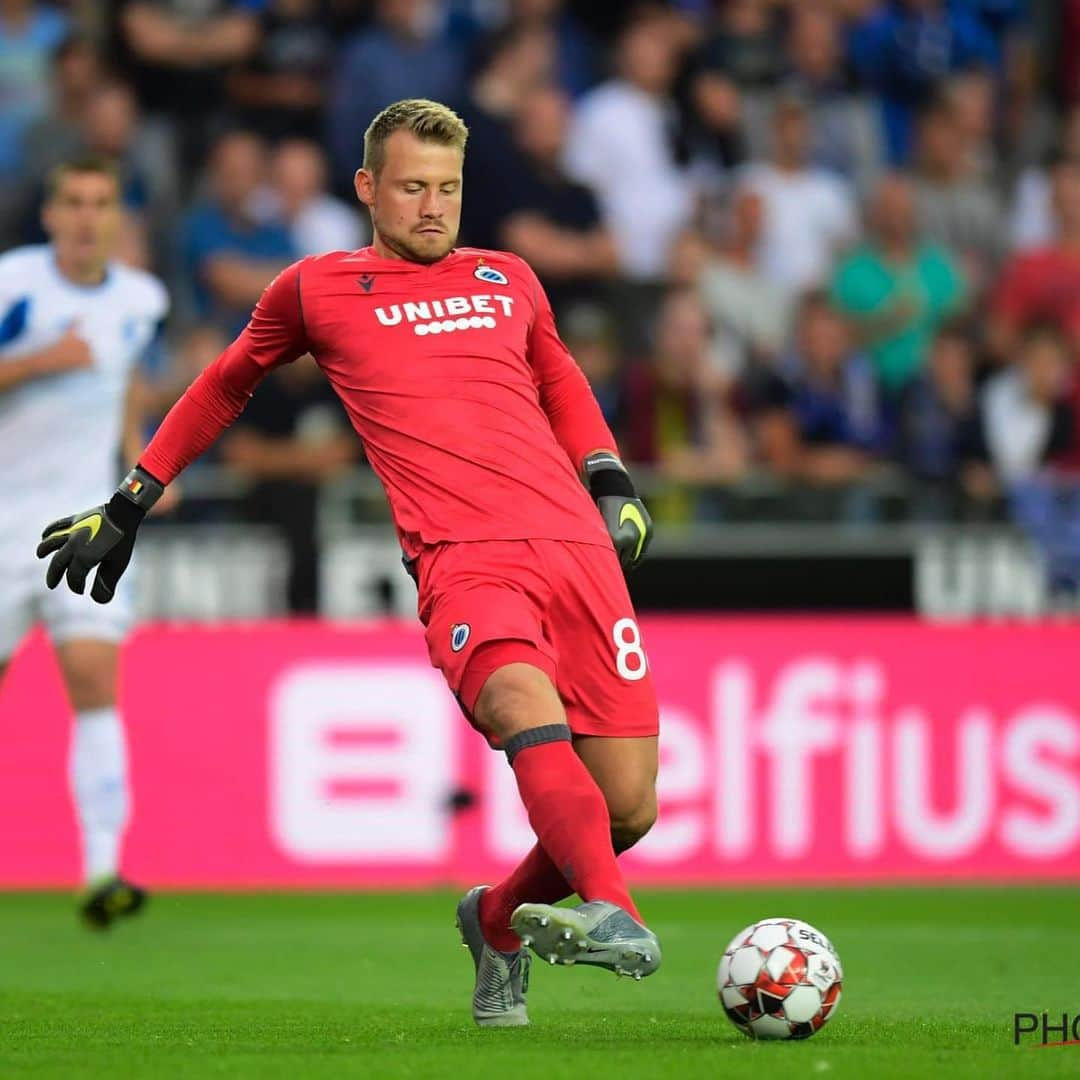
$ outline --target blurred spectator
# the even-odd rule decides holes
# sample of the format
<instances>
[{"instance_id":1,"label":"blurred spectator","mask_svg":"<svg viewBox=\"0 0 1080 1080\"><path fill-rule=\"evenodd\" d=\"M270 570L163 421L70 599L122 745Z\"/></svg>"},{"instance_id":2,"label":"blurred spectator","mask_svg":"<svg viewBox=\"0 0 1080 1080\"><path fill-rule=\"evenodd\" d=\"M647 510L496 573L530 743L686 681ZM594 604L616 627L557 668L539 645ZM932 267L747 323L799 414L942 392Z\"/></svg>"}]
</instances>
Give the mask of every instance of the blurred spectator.
<instances>
[{"instance_id":1,"label":"blurred spectator","mask_svg":"<svg viewBox=\"0 0 1080 1080\"><path fill-rule=\"evenodd\" d=\"M592 188L600 204L604 219L614 236L622 273L636 281L661 278L674 240L694 210L694 191L689 175L676 161L670 134L677 115L670 95L676 73L679 45L669 16L661 14L631 22L621 33L616 46L616 77L586 94L579 103L568 137L565 160L569 175Z\"/></svg>"},{"instance_id":2,"label":"blurred spectator","mask_svg":"<svg viewBox=\"0 0 1080 1080\"><path fill-rule=\"evenodd\" d=\"M131 88L121 82L107 82L94 91L87 102L83 126L84 149L116 161L121 173L123 204L128 211L143 214L148 208L151 198L151 180L148 174L148 164L139 141L139 115L137 102Z\"/></svg>"},{"instance_id":3,"label":"blurred spectator","mask_svg":"<svg viewBox=\"0 0 1080 1080\"><path fill-rule=\"evenodd\" d=\"M703 306L692 290L680 289L669 292L662 303L656 325L654 350L648 362L635 364L628 372L626 398L626 432L623 449L632 462L654 465L665 479L679 483L722 484L741 479L747 467L747 447L742 427L729 405L725 384L717 375L709 355L710 328ZM683 490L672 490L649 499L650 509L664 519L687 519L694 511L693 499Z\"/></svg>"},{"instance_id":4,"label":"blurred spectator","mask_svg":"<svg viewBox=\"0 0 1080 1080\"><path fill-rule=\"evenodd\" d=\"M287 592L291 612L312 613L319 608L317 502L319 484L340 474L360 458L360 443L349 426L342 407L325 377L310 357L275 369L259 386L242 414L221 444L222 458L229 467L257 483L244 502L247 519L276 527L284 537L291 557Z\"/></svg>"},{"instance_id":5,"label":"blurred spectator","mask_svg":"<svg viewBox=\"0 0 1080 1080\"><path fill-rule=\"evenodd\" d=\"M1019 177L1026 170L1040 167L1050 159L1058 144L1059 117L1046 90L1046 73L1045 56L1039 50L1032 27L1027 27L1022 35L1016 35L1010 40L1004 81L994 102L998 181L1010 189L1014 188Z\"/></svg>"},{"instance_id":6,"label":"blurred spectator","mask_svg":"<svg viewBox=\"0 0 1080 1080\"><path fill-rule=\"evenodd\" d=\"M1055 228L1051 178L1055 167L1066 162L1080 167L1080 105L1076 105L1066 113L1061 126L1060 146L1047 167L1028 167L1020 177L1015 191L1009 226L1009 238L1014 249L1022 250L1051 244Z\"/></svg>"},{"instance_id":7,"label":"blurred spectator","mask_svg":"<svg viewBox=\"0 0 1080 1080\"><path fill-rule=\"evenodd\" d=\"M161 371L156 373L151 382L155 395L152 407L147 410L150 414L162 417L206 367L222 353L229 343L229 339L220 328L210 323L195 323L185 330L174 347L169 350L167 363ZM217 454L213 448L210 453Z\"/></svg>"},{"instance_id":8,"label":"blurred spectator","mask_svg":"<svg viewBox=\"0 0 1080 1080\"><path fill-rule=\"evenodd\" d=\"M279 218L286 223L293 248L297 256L317 254L335 250L354 250L366 244L369 231L365 226L361 213L328 192L329 167L324 153L317 144L303 139L289 139L278 146L273 153L270 170L272 186L264 213L273 218Z\"/></svg>"},{"instance_id":9,"label":"blurred spectator","mask_svg":"<svg viewBox=\"0 0 1080 1080\"><path fill-rule=\"evenodd\" d=\"M713 327L712 352L714 360L729 377L737 377L754 361L774 362L786 343L791 316L789 295L761 271L759 252L764 225L765 206L761 195L749 187L739 187L733 191L720 247L706 254L696 280L701 297Z\"/></svg>"},{"instance_id":10,"label":"blurred spectator","mask_svg":"<svg viewBox=\"0 0 1080 1080\"><path fill-rule=\"evenodd\" d=\"M1080 103L1080 0L1064 0L1064 8L1061 23L1062 38L1061 43L1061 88L1065 101L1071 105Z\"/></svg>"},{"instance_id":11,"label":"blurred spectator","mask_svg":"<svg viewBox=\"0 0 1080 1080\"><path fill-rule=\"evenodd\" d=\"M996 66L1001 57L997 42L976 13L945 0L898 0L883 4L854 27L849 39L849 54L862 80L881 95L890 160L898 164L909 159L913 138L913 123L916 112L929 101L938 86L949 74L978 66Z\"/></svg>"},{"instance_id":12,"label":"blurred spectator","mask_svg":"<svg viewBox=\"0 0 1080 1080\"><path fill-rule=\"evenodd\" d=\"M49 104L49 71L51 57L70 31L68 17L53 6L28 0L0 0L0 178L11 179L24 164L24 138L31 125L46 114Z\"/></svg>"},{"instance_id":13,"label":"blurred spectator","mask_svg":"<svg viewBox=\"0 0 1080 1080\"><path fill-rule=\"evenodd\" d=\"M772 14L761 0L742 1L720 5L715 27L688 57L676 86L676 95L682 110L682 141L676 146L681 156L688 156L698 169L722 172L747 158L746 133L753 134L761 117L765 88L774 82L782 61Z\"/></svg>"},{"instance_id":14,"label":"blurred spectator","mask_svg":"<svg viewBox=\"0 0 1080 1080\"><path fill-rule=\"evenodd\" d=\"M899 458L913 477L922 482L943 489L950 489L960 481L964 468L978 456L980 443L975 377L976 358L973 337L964 323L953 321L944 323L935 333L925 370L913 380L903 398L899 427Z\"/></svg>"},{"instance_id":15,"label":"blurred spectator","mask_svg":"<svg viewBox=\"0 0 1080 1080\"><path fill-rule=\"evenodd\" d=\"M336 179L346 188L363 157L363 134L376 113L393 101L406 98L430 98L442 101L457 101L462 89L461 59L440 32L434 4L429 0L376 0L373 25L345 43L334 76L329 107L329 145Z\"/></svg>"},{"instance_id":16,"label":"blurred spectator","mask_svg":"<svg viewBox=\"0 0 1080 1080\"><path fill-rule=\"evenodd\" d=\"M171 118L170 129L177 140L179 160L185 172L194 172L200 166L215 124L220 123L226 73L230 67L246 59L257 46L259 38L258 10L262 0L130 0L118 0L116 7L116 31L121 64L135 86L141 105L152 114Z\"/></svg>"},{"instance_id":17,"label":"blurred spectator","mask_svg":"<svg viewBox=\"0 0 1080 1080\"><path fill-rule=\"evenodd\" d=\"M597 281L614 274L616 267L616 248L610 232L602 225L598 206L592 191L565 178L560 161L567 127L569 103L565 93L551 86L535 89L525 96L516 118L515 132L525 165L516 185L505 191L505 211L497 233L498 247L515 251L528 261L544 284L556 313L571 299L588 296Z\"/></svg>"},{"instance_id":18,"label":"blurred spectator","mask_svg":"<svg viewBox=\"0 0 1080 1080\"><path fill-rule=\"evenodd\" d=\"M970 142L951 105L943 103L924 111L919 121L917 167L914 186L920 232L929 240L951 250L961 262L973 291L980 294L995 272L1002 250L1001 220L1003 209L993 188L979 177L973 168L974 158Z\"/></svg>"},{"instance_id":19,"label":"blurred spectator","mask_svg":"<svg viewBox=\"0 0 1080 1080\"><path fill-rule=\"evenodd\" d=\"M1028 0L951 0L952 6L979 18L991 33L998 39L1022 16Z\"/></svg>"},{"instance_id":20,"label":"blurred spectator","mask_svg":"<svg viewBox=\"0 0 1080 1080\"><path fill-rule=\"evenodd\" d=\"M254 212L259 192L267 177L266 148L258 136L248 132L233 132L221 137L212 149L207 176L208 196L196 202L183 225L183 246L188 282L198 316L213 322L229 334L236 334L246 324L251 310L269 281L296 256L287 228L277 220L259 220Z\"/></svg>"},{"instance_id":21,"label":"blurred spectator","mask_svg":"<svg viewBox=\"0 0 1080 1080\"><path fill-rule=\"evenodd\" d=\"M901 174L889 174L875 188L868 213L869 239L840 263L830 284L834 303L855 322L859 339L869 354L886 394L898 396L922 367L935 329L944 319L960 310L966 300L966 286L959 266L946 250L926 241L918 234L911 183Z\"/></svg>"},{"instance_id":22,"label":"blurred spectator","mask_svg":"<svg viewBox=\"0 0 1080 1080\"><path fill-rule=\"evenodd\" d=\"M144 140L136 99L130 87L118 81L103 81L95 75L92 84L79 88L82 95L78 127L72 134L70 143L62 136L56 148L64 150L64 155L87 154L110 159L116 163L120 178L123 210L118 258L127 264L147 269L152 265L155 238L160 252L162 237L151 237L151 228L154 211L164 216L171 207L172 179L164 175L161 162L156 159L155 148ZM43 145L41 152L43 162L42 171L35 175L31 193L26 197L26 225L35 229L24 238L31 242L44 242L35 210L43 195L44 184L50 169L65 158L50 160L51 155ZM98 72L96 62L90 69Z\"/></svg>"},{"instance_id":23,"label":"blurred spectator","mask_svg":"<svg viewBox=\"0 0 1080 1080\"><path fill-rule=\"evenodd\" d=\"M1052 188L1057 227L1052 241L1045 246L1017 254L1005 267L991 307L992 342L1000 361L1011 361L1021 330L1027 324L1040 320L1052 322L1070 336L1074 345L1080 344L1080 164L1063 163L1055 168L1053 175Z\"/></svg>"},{"instance_id":24,"label":"blurred spectator","mask_svg":"<svg viewBox=\"0 0 1080 1080\"><path fill-rule=\"evenodd\" d=\"M257 47L244 64L230 76L229 85L231 99L239 109L243 124L271 140L292 135L316 140L322 134L326 84L333 65L335 43L320 0L269 0L260 15L260 33Z\"/></svg>"},{"instance_id":25,"label":"blurred spectator","mask_svg":"<svg viewBox=\"0 0 1080 1080\"><path fill-rule=\"evenodd\" d=\"M995 376L985 387L982 405L983 434L988 457L1007 498L1010 517L1037 545L1045 561L1051 594L1070 593L1074 602L1080 592L1080 483L1076 474L1080 458L1080 413L1077 409L1076 349L1055 324L1035 323L1026 330L1018 346L1018 365ZM992 492L994 483L983 478L984 483Z\"/></svg>"},{"instance_id":26,"label":"blurred spectator","mask_svg":"<svg viewBox=\"0 0 1080 1080\"><path fill-rule=\"evenodd\" d=\"M696 72L708 71L724 73L739 89L750 90L767 88L776 84L782 72L783 48L777 31L772 0L726 0L718 6L716 27L703 41L691 63Z\"/></svg>"},{"instance_id":27,"label":"blurred spectator","mask_svg":"<svg viewBox=\"0 0 1080 1080\"><path fill-rule=\"evenodd\" d=\"M692 75L689 81L681 78L676 86L676 99L681 110L680 129L673 143L677 159L680 163L685 159L703 179L722 182L728 170L742 163L748 157L745 134L747 130L755 130L753 121L747 119L746 100L732 81L721 71L706 69Z\"/></svg>"},{"instance_id":28,"label":"blurred spectator","mask_svg":"<svg viewBox=\"0 0 1080 1080\"><path fill-rule=\"evenodd\" d=\"M1058 326L1049 323L1034 323L1026 329L1018 344L1016 364L995 375L984 386L980 401L981 436L987 458L999 483L1006 489L1033 477L1052 459L1069 451L1075 439L1073 414L1067 396L1071 367L1071 347Z\"/></svg>"},{"instance_id":29,"label":"blurred spectator","mask_svg":"<svg viewBox=\"0 0 1080 1080\"><path fill-rule=\"evenodd\" d=\"M964 148L965 158L963 162L968 175L985 182L992 182L999 168L999 154L995 145L997 131L996 102L998 87L992 72L985 68L973 68L950 77L942 87L940 101L947 111L958 132L958 140Z\"/></svg>"},{"instance_id":30,"label":"blurred spectator","mask_svg":"<svg viewBox=\"0 0 1080 1080\"><path fill-rule=\"evenodd\" d=\"M792 8L788 39L789 66L783 85L801 95L808 103L810 118L810 160L817 166L829 169L845 177L861 191L865 191L880 174L884 165L885 150L879 110L874 102L850 84L843 54L842 29L838 16L826 6L797 5Z\"/></svg>"},{"instance_id":31,"label":"blurred spectator","mask_svg":"<svg viewBox=\"0 0 1080 1080\"><path fill-rule=\"evenodd\" d=\"M118 258L131 265L146 269L151 267L150 211L151 207L153 157L139 139L139 117L137 103L131 89L122 83L108 82L96 89L87 104L84 126L84 143L87 151L114 160L119 168L124 212L121 221L121 238Z\"/></svg>"},{"instance_id":32,"label":"blurred spectator","mask_svg":"<svg viewBox=\"0 0 1080 1080\"><path fill-rule=\"evenodd\" d=\"M556 81L573 98L577 98L596 83L598 76L597 44L565 0L509 0L510 19L512 23L538 25L550 30L554 35Z\"/></svg>"},{"instance_id":33,"label":"blurred spectator","mask_svg":"<svg viewBox=\"0 0 1080 1080\"><path fill-rule=\"evenodd\" d=\"M625 419L625 394L617 333L611 316L603 305L582 302L566 309L559 321L560 336L585 375L607 423L616 436L617 441L621 442Z\"/></svg>"},{"instance_id":34,"label":"blurred spectator","mask_svg":"<svg viewBox=\"0 0 1080 1080\"><path fill-rule=\"evenodd\" d=\"M95 47L87 38L75 35L67 38L53 54L50 74L49 109L27 130L24 143L25 157L24 175L36 183L55 165L83 150L83 127L87 106L92 93L103 79L101 59Z\"/></svg>"},{"instance_id":35,"label":"blurred spectator","mask_svg":"<svg viewBox=\"0 0 1080 1080\"><path fill-rule=\"evenodd\" d=\"M45 242L37 213L45 178L53 166L65 159L76 155L83 146L82 127L86 104L93 89L102 79L100 57L90 41L83 37L74 35L66 38L52 55L47 110L27 127L22 139L23 158L19 171L0 186L0 249L23 243Z\"/></svg>"},{"instance_id":36,"label":"blurred spectator","mask_svg":"<svg viewBox=\"0 0 1080 1080\"><path fill-rule=\"evenodd\" d=\"M764 203L764 228L761 251L763 271L770 280L793 296L824 283L837 253L858 235L854 196L848 184L839 177L810 164L810 119L806 103L798 96L786 95L777 98L772 121L772 161L748 165L742 172L742 182L760 194Z\"/></svg>"},{"instance_id":37,"label":"blurred spectator","mask_svg":"<svg viewBox=\"0 0 1080 1080\"><path fill-rule=\"evenodd\" d=\"M848 484L865 476L875 465L874 455L884 448L885 428L872 367L866 358L855 350L849 328L823 292L812 292L805 297L799 311L795 351L777 371L768 373L756 396L758 444L766 465L781 476L823 485Z\"/></svg>"},{"instance_id":38,"label":"blurred spectator","mask_svg":"<svg viewBox=\"0 0 1080 1080\"><path fill-rule=\"evenodd\" d=\"M477 53L476 72L459 112L470 130L463 172L465 194L461 229L466 242L472 246L494 248L502 246L500 227L516 191L526 186L529 167L515 139L513 124L529 92L549 83L554 63L554 38L548 29L531 23L513 24L484 40Z\"/></svg>"}]
</instances>

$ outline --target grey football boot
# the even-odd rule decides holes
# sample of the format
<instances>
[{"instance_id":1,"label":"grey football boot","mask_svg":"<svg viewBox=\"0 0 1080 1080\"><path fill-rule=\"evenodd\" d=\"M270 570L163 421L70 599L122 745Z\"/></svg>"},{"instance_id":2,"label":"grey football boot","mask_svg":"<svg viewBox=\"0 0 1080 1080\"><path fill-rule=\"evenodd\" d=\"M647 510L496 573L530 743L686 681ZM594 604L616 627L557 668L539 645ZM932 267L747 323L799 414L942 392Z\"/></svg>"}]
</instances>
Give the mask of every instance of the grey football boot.
<instances>
[{"instance_id":1,"label":"grey football boot","mask_svg":"<svg viewBox=\"0 0 1080 1080\"><path fill-rule=\"evenodd\" d=\"M464 945L468 947L476 968L476 980L472 1002L473 1017L477 1025L495 1027L524 1026L529 1024L525 998L531 958L525 948L514 952L501 952L488 944L482 932L479 916L479 898L489 886L478 886L470 890L458 904L456 923Z\"/></svg>"},{"instance_id":2,"label":"grey football boot","mask_svg":"<svg viewBox=\"0 0 1080 1080\"><path fill-rule=\"evenodd\" d=\"M629 975L638 980L656 971L662 959L659 941L653 932L640 924L620 907L606 901L592 901L570 908L528 903L519 906L513 913L511 927L525 946L532 948L537 955L553 964L593 964L613 971L618 975Z\"/></svg>"}]
</instances>

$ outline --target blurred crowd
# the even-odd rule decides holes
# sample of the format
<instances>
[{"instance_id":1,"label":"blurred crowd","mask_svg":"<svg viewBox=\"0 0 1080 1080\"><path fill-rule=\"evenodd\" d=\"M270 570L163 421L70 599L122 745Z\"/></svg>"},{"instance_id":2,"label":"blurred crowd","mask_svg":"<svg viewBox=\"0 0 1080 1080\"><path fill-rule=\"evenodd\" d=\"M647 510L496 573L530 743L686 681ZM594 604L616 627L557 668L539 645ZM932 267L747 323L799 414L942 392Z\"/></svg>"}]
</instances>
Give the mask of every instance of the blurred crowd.
<instances>
[{"instance_id":1,"label":"blurred crowd","mask_svg":"<svg viewBox=\"0 0 1080 1080\"><path fill-rule=\"evenodd\" d=\"M904 489L906 514L940 519L1006 513L1062 548L1064 565L1080 563L1080 505L1068 480L1080 454L1080 0L710 0L601 4L563 0L127 0L61 5L0 0L0 237L6 246L39 238L36 205L48 166L77 149L110 154L122 162L127 210L123 256L166 277L177 309L157 376L165 403L241 326L264 285L283 265L306 253L366 244L370 230L350 191L366 125L382 106L402 96L428 96L454 105L469 125L462 243L516 250L533 264L551 294L565 339L589 377L627 459L646 467L658 517L685 521L738 516L740 491L772 492L790 510L863 518L883 513L866 491ZM312 483L351 467L357 455L337 439L341 422L322 382L305 369L281 373L221 452L229 466L257 477Z\"/></svg>"}]
</instances>

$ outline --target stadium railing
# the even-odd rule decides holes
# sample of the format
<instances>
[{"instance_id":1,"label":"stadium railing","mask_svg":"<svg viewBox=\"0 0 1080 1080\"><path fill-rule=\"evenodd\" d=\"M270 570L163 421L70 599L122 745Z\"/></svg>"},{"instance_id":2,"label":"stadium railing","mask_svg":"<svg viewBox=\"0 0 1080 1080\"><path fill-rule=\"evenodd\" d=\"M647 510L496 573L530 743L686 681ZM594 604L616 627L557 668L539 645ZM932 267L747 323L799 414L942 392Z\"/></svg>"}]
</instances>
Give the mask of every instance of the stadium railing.
<instances>
[{"instance_id":1,"label":"stadium railing","mask_svg":"<svg viewBox=\"0 0 1080 1080\"><path fill-rule=\"evenodd\" d=\"M910 579L908 608L938 618L987 614L1037 616L1062 605L1049 590L1044 557L1038 546L994 512L962 520L942 514L962 504L930 500L898 472L883 470L865 482L839 492L799 492L763 474L731 488L681 489L679 495L709 499L705 515L661 522L649 560L656 566L687 564L685 573L756 561L766 568L797 565L813 576L815 564L835 567L842 574L859 563L868 569L865 609L874 610L875 566L900 565ZM283 539L272 527L243 523L242 501L253 485L223 467L202 465L183 478L184 506L178 521L155 522L140 543L139 609L146 618L255 619L285 615L289 554ZM318 502L321 615L338 619L415 614L415 588L400 568L400 555L379 483L370 471L359 468L321 486ZM661 500L673 486L648 470L637 470L646 499ZM649 608L667 605L651 601L648 575L639 578ZM793 592L791 607L804 607ZM896 604L883 601L880 607L895 610Z\"/></svg>"}]
</instances>

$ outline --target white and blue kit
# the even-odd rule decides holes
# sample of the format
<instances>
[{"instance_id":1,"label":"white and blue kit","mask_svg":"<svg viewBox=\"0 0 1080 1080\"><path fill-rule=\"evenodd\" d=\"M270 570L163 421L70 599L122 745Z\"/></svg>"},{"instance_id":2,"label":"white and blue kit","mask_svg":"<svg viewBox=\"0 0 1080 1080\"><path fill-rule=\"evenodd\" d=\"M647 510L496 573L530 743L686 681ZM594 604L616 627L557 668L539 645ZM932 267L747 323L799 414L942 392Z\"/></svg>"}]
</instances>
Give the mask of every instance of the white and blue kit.
<instances>
[{"instance_id":1,"label":"white and blue kit","mask_svg":"<svg viewBox=\"0 0 1080 1080\"><path fill-rule=\"evenodd\" d=\"M81 638L118 641L129 629L133 615L130 574L122 582L112 603L99 606L87 594L79 596L64 586L50 592L45 585L44 565L34 554L42 529L51 521L99 503L115 487L122 470L120 451L125 401L132 374L154 339L168 309L168 294L160 281L146 272L110 262L102 284L82 287L61 276L50 245L22 247L0 256L0 364L49 348L72 327L89 345L93 360L90 367L26 381L0 395L0 497L8 519L0 533L0 662L8 657L31 626L42 621L55 642Z\"/></svg>"}]
</instances>

